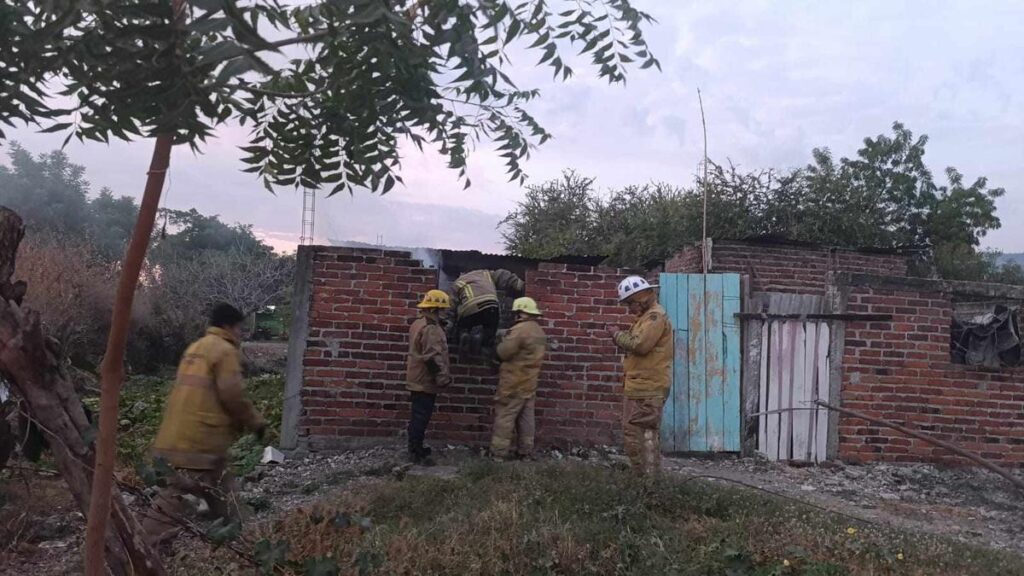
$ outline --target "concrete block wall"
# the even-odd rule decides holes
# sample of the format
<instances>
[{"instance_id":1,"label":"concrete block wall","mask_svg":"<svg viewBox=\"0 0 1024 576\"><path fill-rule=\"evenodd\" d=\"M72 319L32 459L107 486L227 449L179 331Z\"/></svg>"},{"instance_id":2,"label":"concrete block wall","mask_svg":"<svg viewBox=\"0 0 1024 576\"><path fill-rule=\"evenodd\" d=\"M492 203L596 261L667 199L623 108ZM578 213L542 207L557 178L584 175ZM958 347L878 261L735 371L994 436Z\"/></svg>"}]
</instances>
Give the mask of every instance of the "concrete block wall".
<instances>
[{"instance_id":1,"label":"concrete block wall","mask_svg":"<svg viewBox=\"0 0 1024 576\"><path fill-rule=\"evenodd\" d=\"M892 287L859 286L850 290L847 302L847 312L893 315L892 322L848 322L845 329L845 351L843 356L842 405L871 416L887 419L959 445L1006 466L1024 466L1024 369L970 367L950 363L950 330L953 308L952 297L938 288ZM839 426L839 457L848 461L929 462L946 465L974 465L945 450L856 418L841 416Z\"/></svg>"},{"instance_id":2,"label":"concrete block wall","mask_svg":"<svg viewBox=\"0 0 1024 576\"><path fill-rule=\"evenodd\" d=\"M301 366L295 366L296 382L290 377L286 396L298 396L291 412L286 401L286 426L295 426L292 448L315 450L338 449L404 435L408 416L408 394L405 388L405 363L408 347L408 329L415 317L415 304L423 293L438 286L438 274L405 252L342 248L314 247L309 250L313 268L308 286L308 325ZM603 329L608 322L628 326L631 319L616 299L616 283L624 272L612 269L544 263L526 273L527 293L535 298L546 314L543 322L551 344L540 382L537 403L537 441L543 445L618 443L620 436L621 358ZM489 442L496 372L478 362L466 362L452 354L453 384L438 397L438 405L427 436L435 441L480 444Z\"/></svg>"},{"instance_id":3,"label":"concrete block wall","mask_svg":"<svg viewBox=\"0 0 1024 576\"><path fill-rule=\"evenodd\" d=\"M716 241L712 243L711 273L736 273L749 275L751 283L750 289L755 292L782 292L806 294L824 294L829 286L831 273L839 271L903 277L907 275L907 255L891 253L874 253L800 245L775 244L735 241ZM702 273L701 246L690 246L666 262L665 271L672 273Z\"/></svg>"}]
</instances>

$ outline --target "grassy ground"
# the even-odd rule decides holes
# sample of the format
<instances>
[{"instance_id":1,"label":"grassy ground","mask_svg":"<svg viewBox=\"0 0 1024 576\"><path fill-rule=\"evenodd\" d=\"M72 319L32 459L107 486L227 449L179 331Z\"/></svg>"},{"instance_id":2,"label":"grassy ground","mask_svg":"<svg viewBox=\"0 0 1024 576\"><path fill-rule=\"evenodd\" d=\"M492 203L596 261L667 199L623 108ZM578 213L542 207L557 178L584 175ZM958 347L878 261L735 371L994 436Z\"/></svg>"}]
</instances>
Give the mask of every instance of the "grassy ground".
<instances>
[{"instance_id":1,"label":"grassy ground","mask_svg":"<svg viewBox=\"0 0 1024 576\"><path fill-rule=\"evenodd\" d=\"M907 535L810 510L761 493L669 477L642 487L630 473L592 466L555 464L502 466L481 462L468 464L458 479L414 478L370 482L327 506L292 512L262 528L264 550L287 542L291 566L336 564L343 574L496 574L521 575L578 574L638 575L673 574L777 575L798 574L820 576L898 574L921 575L1024 574L1024 561L1017 556L966 546L935 538Z\"/></svg>"}]
</instances>

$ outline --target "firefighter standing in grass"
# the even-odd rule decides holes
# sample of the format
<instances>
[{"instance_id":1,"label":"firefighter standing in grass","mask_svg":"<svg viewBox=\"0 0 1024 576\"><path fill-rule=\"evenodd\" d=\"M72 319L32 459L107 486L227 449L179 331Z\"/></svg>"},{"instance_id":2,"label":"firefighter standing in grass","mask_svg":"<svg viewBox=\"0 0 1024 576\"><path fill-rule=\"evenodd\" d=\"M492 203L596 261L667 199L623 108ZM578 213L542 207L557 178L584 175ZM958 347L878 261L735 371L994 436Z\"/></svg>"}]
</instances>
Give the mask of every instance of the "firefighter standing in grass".
<instances>
[{"instance_id":1,"label":"firefighter standing in grass","mask_svg":"<svg viewBox=\"0 0 1024 576\"><path fill-rule=\"evenodd\" d=\"M441 290L430 290L418 305L419 316L410 329L410 342L407 363L407 388L410 392L411 412L408 427L408 448L410 460L415 464L432 466L431 448L424 446L425 432L434 410L437 393L450 383L448 348L446 336L441 326L440 313L450 307L449 296Z\"/></svg>"},{"instance_id":2,"label":"firefighter standing in grass","mask_svg":"<svg viewBox=\"0 0 1024 576\"><path fill-rule=\"evenodd\" d=\"M673 357L673 328L664 308L657 302L656 288L640 276L629 276L618 285L619 298L637 318L628 331L623 331L613 325L607 328L617 346L625 352L624 369L624 393L625 397L623 417L624 447L633 469L643 474L650 474L660 470L660 426L663 406L670 389Z\"/></svg>"},{"instance_id":3,"label":"firefighter standing in grass","mask_svg":"<svg viewBox=\"0 0 1024 576\"><path fill-rule=\"evenodd\" d=\"M506 334L497 348L497 354L502 363L500 368L499 383L496 394L495 418L491 443L492 457L498 460L512 459L512 436L516 437L516 456L523 459L532 459L535 429L534 408L538 379L546 348L546 337L538 322L541 312L532 298L523 297L515 300L512 309L517 315L516 323Z\"/></svg>"},{"instance_id":4,"label":"firefighter standing in grass","mask_svg":"<svg viewBox=\"0 0 1024 576\"><path fill-rule=\"evenodd\" d=\"M168 398L161 426L152 447L152 455L168 465L173 471L145 514L143 528L151 544L156 545L173 537L180 529L180 518L188 509L183 497L191 495L205 500L214 515L233 521L241 521L248 511L237 499L236 481L226 467L228 450L243 431L252 431L262 440L265 428L264 419L245 396L239 349L245 317L239 310L227 304L219 304L212 310L209 328L205 336L188 347L180 363L175 384Z\"/></svg>"}]
</instances>

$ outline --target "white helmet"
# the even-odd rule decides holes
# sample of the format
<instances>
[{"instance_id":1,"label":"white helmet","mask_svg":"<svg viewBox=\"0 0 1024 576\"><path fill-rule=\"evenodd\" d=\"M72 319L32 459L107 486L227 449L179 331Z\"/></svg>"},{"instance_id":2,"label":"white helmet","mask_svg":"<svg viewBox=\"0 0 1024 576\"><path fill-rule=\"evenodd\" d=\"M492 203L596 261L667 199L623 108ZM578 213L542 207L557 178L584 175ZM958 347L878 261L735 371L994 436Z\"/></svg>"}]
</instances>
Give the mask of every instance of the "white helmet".
<instances>
[{"instance_id":1,"label":"white helmet","mask_svg":"<svg viewBox=\"0 0 1024 576\"><path fill-rule=\"evenodd\" d=\"M618 289L619 301L622 302L637 293L657 287L649 283L645 278L638 276L630 276L619 282Z\"/></svg>"}]
</instances>

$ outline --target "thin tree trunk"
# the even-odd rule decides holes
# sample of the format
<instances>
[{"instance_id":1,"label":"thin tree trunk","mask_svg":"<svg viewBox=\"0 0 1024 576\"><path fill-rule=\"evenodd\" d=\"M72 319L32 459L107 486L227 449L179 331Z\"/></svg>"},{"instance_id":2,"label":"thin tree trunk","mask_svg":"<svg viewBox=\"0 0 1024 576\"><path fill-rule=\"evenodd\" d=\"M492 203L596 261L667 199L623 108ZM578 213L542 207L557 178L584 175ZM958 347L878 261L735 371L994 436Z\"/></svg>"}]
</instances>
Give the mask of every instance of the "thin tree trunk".
<instances>
[{"instance_id":1,"label":"thin tree trunk","mask_svg":"<svg viewBox=\"0 0 1024 576\"><path fill-rule=\"evenodd\" d=\"M85 543L85 576L104 576L103 548L111 506L111 492L113 487L119 400L124 374L124 358L133 302L142 267L151 238L173 143L173 134L162 134L157 136L140 210L124 260L115 297L110 331L101 368L101 395L99 419L99 431Z\"/></svg>"},{"instance_id":2,"label":"thin tree trunk","mask_svg":"<svg viewBox=\"0 0 1024 576\"><path fill-rule=\"evenodd\" d=\"M91 428L73 384L63 369L55 350L59 345L44 335L38 313L21 307L21 300L25 293L24 282L10 283L17 249L24 232L22 221L13 211L0 207L0 373L11 385L28 407L28 411L46 436L56 464L72 495L83 512L90 508L90 473L94 454L86 440ZM114 490L111 495L117 524L115 531L102 533L101 551L105 548L111 573L117 576L131 576L137 574L162 575L163 571L159 558L143 540L141 529L118 492Z\"/></svg>"}]
</instances>

